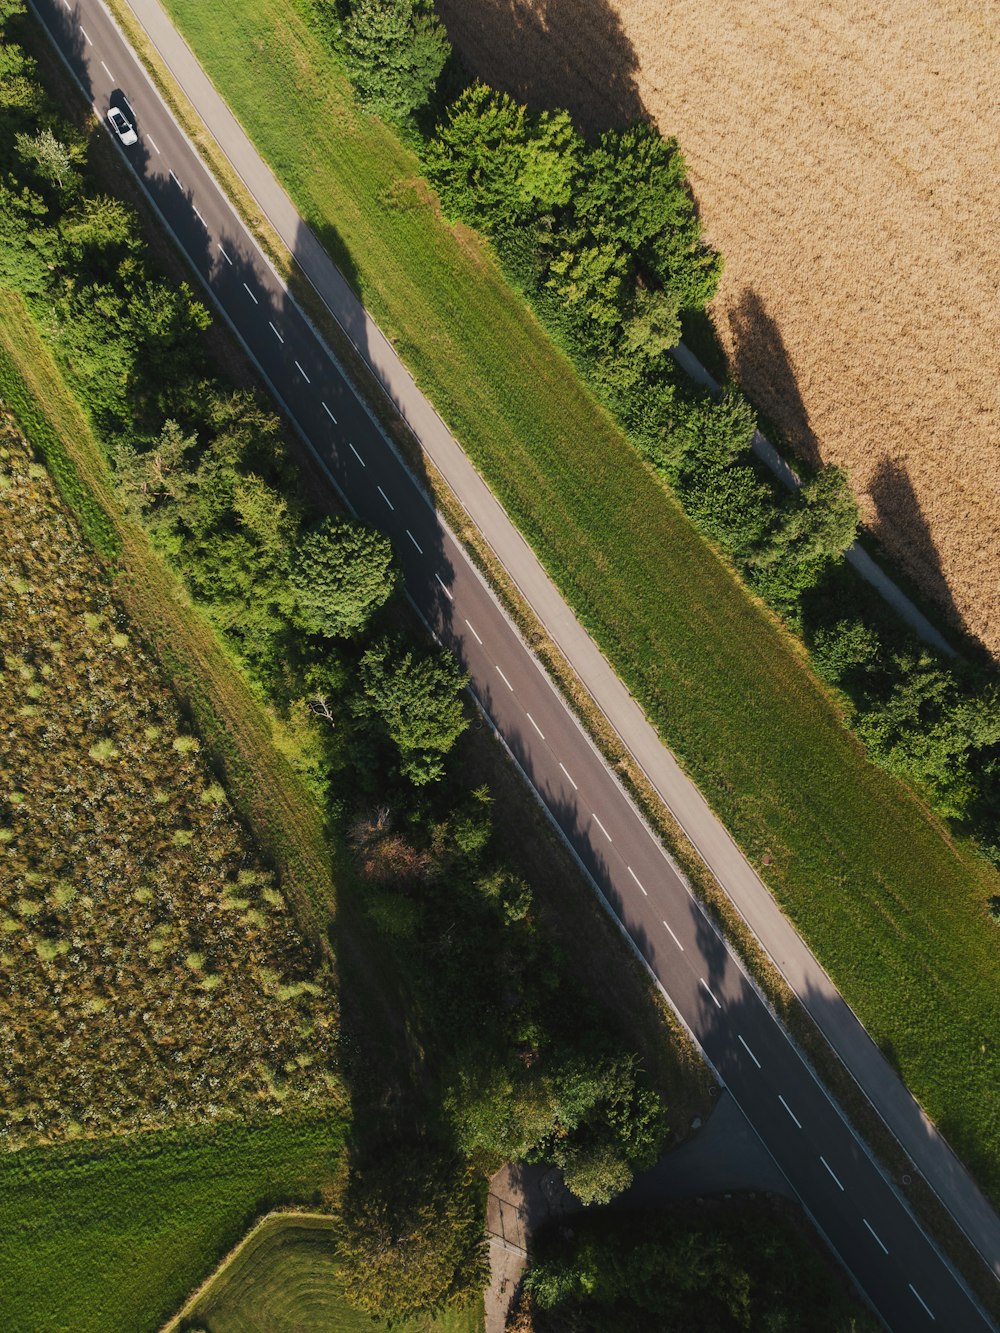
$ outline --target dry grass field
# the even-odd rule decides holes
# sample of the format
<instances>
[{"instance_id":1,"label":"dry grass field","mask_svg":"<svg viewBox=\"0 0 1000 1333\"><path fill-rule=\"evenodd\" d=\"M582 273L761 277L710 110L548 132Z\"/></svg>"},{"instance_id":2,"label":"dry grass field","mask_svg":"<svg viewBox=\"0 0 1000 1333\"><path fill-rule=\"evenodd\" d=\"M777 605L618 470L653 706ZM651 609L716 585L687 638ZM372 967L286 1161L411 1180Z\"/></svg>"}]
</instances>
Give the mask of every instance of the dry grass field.
<instances>
[{"instance_id":1,"label":"dry grass field","mask_svg":"<svg viewBox=\"0 0 1000 1333\"><path fill-rule=\"evenodd\" d=\"M868 521L903 567L956 625L963 625L1000 657L1000 396L995 363L1000 327L996 272L1000 217L994 200L1000 155L1000 48L995 5L974 0L700 0L437 0L453 41L475 72L537 106L567 105L592 129L647 112L682 144L709 238L725 255L726 271L712 314L737 378L799 454L848 466Z\"/></svg>"}]
</instances>

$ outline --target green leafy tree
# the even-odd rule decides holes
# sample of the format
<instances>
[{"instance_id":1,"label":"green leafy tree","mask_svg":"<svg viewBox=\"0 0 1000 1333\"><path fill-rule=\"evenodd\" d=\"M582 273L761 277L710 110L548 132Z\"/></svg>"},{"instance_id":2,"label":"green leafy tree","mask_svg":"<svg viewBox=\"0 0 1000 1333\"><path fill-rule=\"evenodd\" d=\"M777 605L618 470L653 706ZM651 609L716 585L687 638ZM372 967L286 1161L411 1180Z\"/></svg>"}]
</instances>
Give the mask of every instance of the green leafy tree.
<instances>
[{"instance_id":1,"label":"green leafy tree","mask_svg":"<svg viewBox=\"0 0 1000 1333\"><path fill-rule=\"evenodd\" d=\"M843 468L825 467L794 496L789 499L768 532L767 538L747 561L755 582L767 596L778 603L793 602L807 589L815 585L832 562L840 559L855 539L859 522L858 508Z\"/></svg>"},{"instance_id":2,"label":"green leafy tree","mask_svg":"<svg viewBox=\"0 0 1000 1333\"><path fill-rule=\"evenodd\" d=\"M311 631L329 637L348 636L360 633L374 614L391 596L398 586L398 575L390 542L381 532L348 519L325 518L300 540L292 567L292 581L302 624Z\"/></svg>"},{"instance_id":3,"label":"green leafy tree","mask_svg":"<svg viewBox=\"0 0 1000 1333\"><path fill-rule=\"evenodd\" d=\"M399 1150L365 1170L352 1172L338 1228L337 1247L344 1292L350 1302L375 1320L395 1321L462 1305L478 1298L487 1278L483 1221L483 1187L466 1168L415 1145Z\"/></svg>"},{"instance_id":4,"label":"green leafy tree","mask_svg":"<svg viewBox=\"0 0 1000 1333\"><path fill-rule=\"evenodd\" d=\"M75 183L73 150L59 139L50 129L44 128L31 135L23 133L17 135L15 141L18 154L24 162L32 164L41 178L56 185L60 191Z\"/></svg>"},{"instance_id":5,"label":"green leafy tree","mask_svg":"<svg viewBox=\"0 0 1000 1333\"><path fill-rule=\"evenodd\" d=\"M359 671L360 693L354 702L354 713L376 717L399 752L402 771L416 786L440 779L444 772L443 760L468 724L464 715L461 696L466 680L449 654L443 651L423 653L384 638L362 656Z\"/></svg>"},{"instance_id":6,"label":"green leafy tree","mask_svg":"<svg viewBox=\"0 0 1000 1333\"><path fill-rule=\"evenodd\" d=\"M348 72L361 103L382 119L406 125L429 100L450 52L447 35L428 0L355 0L345 29L344 52Z\"/></svg>"}]
</instances>

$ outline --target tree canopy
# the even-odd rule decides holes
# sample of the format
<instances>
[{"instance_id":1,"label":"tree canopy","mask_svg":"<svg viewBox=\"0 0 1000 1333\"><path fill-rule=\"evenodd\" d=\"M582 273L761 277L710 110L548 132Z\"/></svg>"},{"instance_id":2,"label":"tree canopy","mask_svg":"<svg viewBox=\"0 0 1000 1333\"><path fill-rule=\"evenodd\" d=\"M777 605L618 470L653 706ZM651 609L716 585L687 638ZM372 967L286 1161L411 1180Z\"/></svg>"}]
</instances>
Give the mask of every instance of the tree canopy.
<instances>
[{"instance_id":1,"label":"tree canopy","mask_svg":"<svg viewBox=\"0 0 1000 1333\"><path fill-rule=\"evenodd\" d=\"M309 630L327 637L351 636L361 632L374 614L393 594L400 582L391 545L385 534L348 518L323 518L299 540L293 560L291 579L302 624Z\"/></svg>"}]
</instances>

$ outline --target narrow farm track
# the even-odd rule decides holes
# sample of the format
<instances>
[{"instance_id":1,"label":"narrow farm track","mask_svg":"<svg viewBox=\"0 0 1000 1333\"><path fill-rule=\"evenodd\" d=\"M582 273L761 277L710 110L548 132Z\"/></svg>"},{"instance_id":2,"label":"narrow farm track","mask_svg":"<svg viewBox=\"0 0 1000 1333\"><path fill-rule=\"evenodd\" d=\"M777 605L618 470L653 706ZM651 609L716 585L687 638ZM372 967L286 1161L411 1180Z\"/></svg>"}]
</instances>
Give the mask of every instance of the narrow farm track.
<instances>
[{"instance_id":1,"label":"narrow farm track","mask_svg":"<svg viewBox=\"0 0 1000 1333\"><path fill-rule=\"evenodd\" d=\"M213 300L257 364L304 441L356 513L385 529L395 541L415 608L470 673L472 689L551 817L823 1233L889 1327L908 1330L937 1324L957 1331L991 1326L799 1056L623 791L410 473L392 449L180 130L99 0L36 0L36 10L99 114L124 101L136 118L141 141L125 156ZM989 1231L999 1223L942 1140L936 1136L707 806L673 761L446 430L414 385L201 75L196 103L217 134L238 136L228 151L277 230L286 236L313 282L356 339L434 459L444 471L510 572L728 889L751 917L757 913L774 956L807 993L813 988L855 1056L851 1064L895 1105L900 1125L932 1167L938 1159L942 1190L980 1231L988 1253L1000 1270L1000 1247ZM136 4L142 22L158 23L156 42L167 42L169 64L193 60L156 6Z\"/></svg>"}]
</instances>

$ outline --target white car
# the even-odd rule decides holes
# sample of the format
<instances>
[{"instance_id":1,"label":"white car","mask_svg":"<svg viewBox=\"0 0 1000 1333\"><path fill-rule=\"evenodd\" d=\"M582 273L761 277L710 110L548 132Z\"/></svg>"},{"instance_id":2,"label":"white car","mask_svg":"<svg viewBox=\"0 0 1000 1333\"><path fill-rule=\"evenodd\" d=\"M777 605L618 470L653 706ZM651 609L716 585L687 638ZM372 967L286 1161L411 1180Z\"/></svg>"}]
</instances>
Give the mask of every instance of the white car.
<instances>
[{"instance_id":1,"label":"white car","mask_svg":"<svg viewBox=\"0 0 1000 1333\"><path fill-rule=\"evenodd\" d=\"M115 135L124 146L134 145L138 140L138 136L132 124L120 109L112 106L108 111L107 118Z\"/></svg>"}]
</instances>

